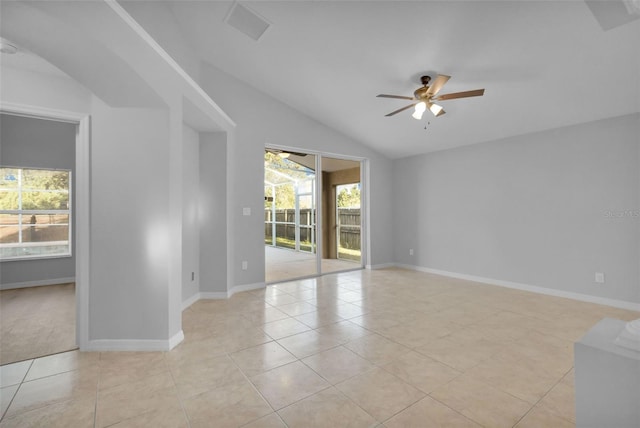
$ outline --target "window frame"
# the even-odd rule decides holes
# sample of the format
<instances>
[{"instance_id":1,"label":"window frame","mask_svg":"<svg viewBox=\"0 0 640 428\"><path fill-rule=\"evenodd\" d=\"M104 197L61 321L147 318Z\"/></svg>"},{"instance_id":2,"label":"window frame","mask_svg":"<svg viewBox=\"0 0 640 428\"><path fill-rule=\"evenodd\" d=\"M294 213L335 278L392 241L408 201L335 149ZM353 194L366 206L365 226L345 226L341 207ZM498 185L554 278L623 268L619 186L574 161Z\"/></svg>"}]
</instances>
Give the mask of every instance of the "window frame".
<instances>
[{"instance_id":1,"label":"window frame","mask_svg":"<svg viewBox=\"0 0 640 428\"><path fill-rule=\"evenodd\" d=\"M0 252L0 263L5 262L62 258L68 258L73 257L73 170L64 168L51 168L20 166L0 165L0 169L15 169L20 170L20 174L25 170L35 170L55 172L64 172L68 173L68 207L65 211L61 209L35 210L30 209L26 210L22 209L22 193L35 190L33 189L22 189L22 180L19 181L17 192L18 192L18 209L9 210L0 209L0 214L19 215L18 227L20 243L0 243L0 247L15 247L22 248L36 246L57 245L51 243L63 243L66 241L45 241L41 243L28 243L22 242L22 228L25 223L21 220L32 215L68 215L68 226L67 251L63 253L49 254L29 254L14 256L3 256ZM38 189L39 192L46 189ZM61 190L56 193L62 193Z\"/></svg>"}]
</instances>

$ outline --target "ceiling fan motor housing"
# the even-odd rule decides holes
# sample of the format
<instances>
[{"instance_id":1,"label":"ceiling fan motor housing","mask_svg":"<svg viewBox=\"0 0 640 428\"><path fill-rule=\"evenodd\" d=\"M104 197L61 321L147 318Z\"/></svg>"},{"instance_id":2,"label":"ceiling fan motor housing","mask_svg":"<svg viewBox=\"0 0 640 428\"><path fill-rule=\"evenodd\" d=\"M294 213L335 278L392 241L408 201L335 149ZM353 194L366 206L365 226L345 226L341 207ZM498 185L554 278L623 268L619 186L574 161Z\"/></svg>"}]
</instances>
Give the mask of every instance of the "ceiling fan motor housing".
<instances>
[{"instance_id":1,"label":"ceiling fan motor housing","mask_svg":"<svg viewBox=\"0 0 640 428\"><path fill-rule=\"evenodd\" d=\"M430 86L425 86L420 88L419 88L415 91L414 92L414 97L419 100L429 99L428 91Z\"/></svg>"},{"instance_id":2,"label":"ceiling fan motor housing","mask_svg":"<svg viewBox=\"0 0 640 428\"><path fill-rule=\"evenodd\" d=\"M419 100L428 100L429 96L428 95L429 86L428 85L432 77L428 76L421 76L421 82L423 85L423 87L419 88L415 91L414 92L414 97Z\"/></svg>"}]
</instances>

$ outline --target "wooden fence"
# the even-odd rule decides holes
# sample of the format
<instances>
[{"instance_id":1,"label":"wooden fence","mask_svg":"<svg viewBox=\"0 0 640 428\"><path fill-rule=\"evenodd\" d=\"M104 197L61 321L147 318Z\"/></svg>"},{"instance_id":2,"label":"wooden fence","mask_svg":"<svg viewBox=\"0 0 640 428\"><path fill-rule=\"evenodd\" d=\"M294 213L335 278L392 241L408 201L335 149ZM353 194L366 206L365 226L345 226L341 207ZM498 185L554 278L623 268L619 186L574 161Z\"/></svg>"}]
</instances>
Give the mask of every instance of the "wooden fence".
<instances>
[{"instance_id":1,"label":"wooden fence","mask_svg":"<svg viewBox=\"0 0 640 428\"><path fill-rule=\"evenodd\" d=\"M338 208L340 231L340 247L356 250L360 250L361 245L360 232L360 208ZM275 211L276 233L276 237L285 239L295 241L295 209L279 209ZM300 209L300 242L311 242L311 236L312 230L315 225L312 221L312 209ZM272 234L273 210L265 209L265 242L272 242Z\"/></svg>"},{"instance_id":2,"label":"wooden fence","mask_svg":"<svg viewBox=\"0 0 640 428\"><path fill-rule=\"evenodd\" d=\"M280 209L275 211L276 233L276 237L285 239L295 241L295 209ZM311 242L311 238L312 226L316 226L312 221L312 209L300 209L300 242ZM273 212L267 209L265 211L265 241L272 242L272 234Z\"/></svg>"},{"instance_id":3,"label":"wooden fence","mask_svg":"<svg viewBox=\"0 0 640 428\"><path fill-rule=\"evenodd\" d=\"M361 220L361 212L360 208L338 208L338 210L340 237L339 247L354 250L361 250L361 232L360 228Z\"/></svg>"}]
</instances>

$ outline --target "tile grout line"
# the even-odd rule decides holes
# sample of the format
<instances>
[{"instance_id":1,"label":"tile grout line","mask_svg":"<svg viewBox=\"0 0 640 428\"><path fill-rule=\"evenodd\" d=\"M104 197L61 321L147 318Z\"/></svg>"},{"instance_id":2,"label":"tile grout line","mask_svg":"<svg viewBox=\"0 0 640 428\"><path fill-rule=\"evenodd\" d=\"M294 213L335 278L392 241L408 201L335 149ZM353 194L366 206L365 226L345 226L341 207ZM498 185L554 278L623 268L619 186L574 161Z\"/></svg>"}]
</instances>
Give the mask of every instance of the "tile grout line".
<instances>
[{"instance_id":1,"label":"tile grout line","mask_svg":"<svg viewBox=\"0 0 640 428\"><path fill-rule=\"evenodd\" d=\"M247 375L239 366L235 360L231 357L231 353L224 353L232 362L240 372L251 387L264 401L271 409L273 413L274 413L282 420L280 416L263 394L260 392ZM259 419L268 415L264 415L243 425L247 425L254 422ZM277 343L278 342L272 339L272 341ZM233 352L239 352L238 350ZM255 346L260 346L259 344ZM244 349L249 349L248 347ZM287 427L288 425L285 423Z\"/></svg>"},{"instance_id":2,"label":"tile grout line","mask_svg":"<svg viewBox=\"0 0 640 428\"><path fill-rule=\"evenodd\" d=\"M514 427L524 419L542 400L548 395L550 391L556 387L557 385L561 383L565 376L566 378L567 374L569 374L574 367L573 368L573 364L570 369L565 372L558 380L558 381L551 386L547 391L547 392L540 397L530 408L513 426ZM564 420L566 418L560 417Z\"/></svg>"},{"instance_id":3,"label":"tile grout line","mask_svg":"<svg viewBox=\"0 0 640 428\"><path fill-rule=\"evenodd\" d=\"M183 400L179 390L177 384L173 371L171 369L171 365L167 361L166 355L169 353L165 352L163 356L173 383L180 406L183 414L187 422L187 428L191 428L191 421L185 408Z\"/></svg>"},{"instance_id":4,"label":"tile grout line","mask_svg":"<svg viewBox=\"0 0 640 428\"><path fill-rule=\"evenodd\" d=\"M22 380L18 383L17 382L18 387L12 397L7 407L3 413L0 417L0 421L4 420L10 408L13 403L25 380L35 361L35 359L32 359L31 364L30 362L28 369L24 372L26 373L22 376ZM15 385L10 385L13 386Z\"/></svg>"},{"instance_id":5,"label":"tile grout line","mask_svg":"<svg viewBox=\"0 0 640 428\"><path fill-rule=\"evenodd\" d=\"M480 426L480 427L484 426L479 422L478 422L471 418L463 414L459 411L451 407L445 403L430 395L432 394L430 392L427 396L438 403L446 407L452 411L463 417L468 420Z\"/></svg>"},{"instance_id":6,"label":"tile grout line","mask_svg":"<svg viewBox=\"0 0 640 428\"><path fill-rule=\"evenodd\" d=\"M298 360L327 382L331 386L311 395L311 396L330 388L334 388L343 396L380 424L383 424L397 414L400 413L423 399L429 395L410 383L406 382L387 370L382 366L368 359L349 348L342 346L350 341L347 341L336 346L310 355L303 358L307 358L331 350L336 349L339 347L343 347L369 363L372 367L359 373L355 374L344 379L337 383L332 383L306 363L300 359ZM425 395L397 412L393 415L383 421L379 421L356 402L346 395L337 385L345 382L358 376L371 372L376 369L380 369L394 377L401 382L406 383ZM303 400L309 396L288 405L285 408L298 402ZM389 363L388 361L385 365Z\"/></svg>"},{"instance_id":7,"label":"tile grout line","mask_svg":"<svg viewBox=\"0 0 640 428\"><path fill-rule=\"evenodd\" d=\"M94 404L93 427L97 428L97 413L98 409L99 391L100 379L101 381L102 368L100 363L101 359L101 354L99 354L97 363L98 365L98 379L96 383L95 400Z\"/></svg>"}]
</instances>

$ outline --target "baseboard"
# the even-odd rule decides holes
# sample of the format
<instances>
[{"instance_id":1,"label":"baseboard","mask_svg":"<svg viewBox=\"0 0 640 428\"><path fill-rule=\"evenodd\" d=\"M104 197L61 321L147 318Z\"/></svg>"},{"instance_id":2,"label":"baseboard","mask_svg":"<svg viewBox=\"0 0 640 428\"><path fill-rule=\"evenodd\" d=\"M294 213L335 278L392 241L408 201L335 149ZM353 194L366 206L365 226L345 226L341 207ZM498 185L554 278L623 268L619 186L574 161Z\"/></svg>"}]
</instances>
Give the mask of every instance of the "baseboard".
<instances>
[{"instance_id":1,"label":"baseboard","mask_svg":"<svg viewBox=\"0 0 640 428\"><path fill-rule=\"evenodd\" d=\"M228 293L228 297L230 297L239 292L241 292L265 288L266 286L265 282L260 282L258 283L257 283L237 285L231 288Z\"/></svg>"},{"instance_id":2,"label":"baseboard","mask_svg":"<svg viewBox=\"0 0 640 428\"><path fill-rule=\"evenodd\" d=\"M202 299L215 299L213 300L220 299L227 299L228 297L228 293L226 292L202 292L198 293L199 297L198 301L199 300Z\"/></svg>"},{"instance_id":3,"label":"baseboard","mask_svg":"<svg viewBox=\"0 0 640 428\"><path fill-rule=\"evenodd\" d=\"M168 342L169 348L168 350L171 350L183 341L185 337L182 328L180 331L170 338Z\"/></svg>"},{"instance_id":4,"label":"baseboard","mask_svg":"<svg viewBox=\"0 0 640 428\"><path fill-rule=\"evenodd\" d=\"M376 270L388 268L395 267L398 265L394 263L381 263L383 264L370 265L366 265L366 269L371 270Z\"/></svg>"},{"instance_id":5,"label":"baseboard","mask_svg":"<svg viewBox=\"0 0 640 428\"><path fill-rule=\"evenodd\" d=\"M0 284L0 290L4 290L34 287L42 286L63 284L75 282L75 277L69 277L65 278L49 279L37 281L29 281L14 283L10 283Z\"/></svg>"},{"instance_id":6,"label":"baseboard","mask_svg":"<svg viewBox=\"0 0 640 428\"><path fill-rule=\"evenodd\" d=\"M89 340L86 348L81 351L96 351L100 352L117 351L169 351L174 346L178 344L184 337L180 338L175 337L183 333L182 332L168 340L153 340L119 339L113 340L107 339L93 340Z\"/></svg>"},{"instance_id":7,"label":"baseboard","mask_svg":"<svg viewBox=\"0 0 640 428\"><path fill-rule=\"evenodd\" d=\"M182 305L182 310L184 311L200 299L200 294L202 293L195 293L195 294L185 300L183 300Z\"/></svg>"},{"instance_id":8,"label":"baseboard","mask_svg":"<svg viewBox=\"0 0 640 428\"><path fill-rule=\"evenodd\" d=\"M614 307L627 310L640 311L640 303L635 303L626 301L595 296L579 293L558 290L537 286L508 281L494 279L465 274L458 273L435 269L412 265L400 264L395 264L396 267L460 279L508 288L565 298Z\"/></svg>"},{"instance_id":9,"label":"baseboard","mask_svg":"<svg viewBox=\"0 0 640 428\"><path fill-rule=\"evenodd\" d=\"M182 302L182 309L183 311L195 303L199 300L212 300L227 299L237 293L247 291L264 288L266 285L263 281L258 283L246 284L238 285L233 287L227 292L200 292L193 295L187 299Z\"/></svg>"}]
</instances>

